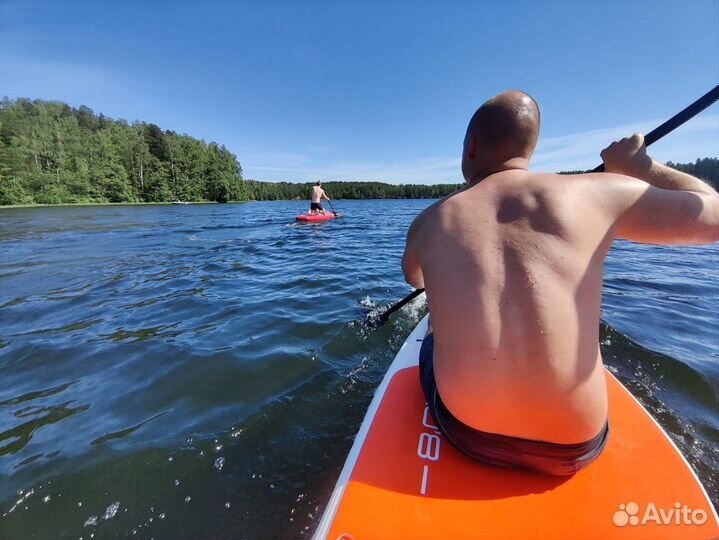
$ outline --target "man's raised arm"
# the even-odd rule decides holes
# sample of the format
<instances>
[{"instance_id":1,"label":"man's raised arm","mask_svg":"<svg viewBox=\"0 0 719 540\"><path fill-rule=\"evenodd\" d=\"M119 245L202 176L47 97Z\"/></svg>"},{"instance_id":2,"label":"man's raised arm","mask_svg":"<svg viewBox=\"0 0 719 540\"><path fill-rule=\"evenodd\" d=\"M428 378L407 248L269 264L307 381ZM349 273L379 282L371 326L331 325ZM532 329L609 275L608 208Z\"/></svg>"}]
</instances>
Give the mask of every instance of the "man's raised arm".
<instances>
[{"instance_id":1,"label":"man's raised arm","mask_svg":"<svg viewBox=\"0 0 719 540\"><path fill-rule=\"evenodd\" d=\"M636 134L612 144L601 153L606 172L625 175L621 177L614 176L610 182L618 189L611 191L619 210L616 223L616 236L635 242L661 244L704 244L719 241L719 194L710 186L697 178L660 164L647 155L643 135Z\"/></svg>"}]
</instances>

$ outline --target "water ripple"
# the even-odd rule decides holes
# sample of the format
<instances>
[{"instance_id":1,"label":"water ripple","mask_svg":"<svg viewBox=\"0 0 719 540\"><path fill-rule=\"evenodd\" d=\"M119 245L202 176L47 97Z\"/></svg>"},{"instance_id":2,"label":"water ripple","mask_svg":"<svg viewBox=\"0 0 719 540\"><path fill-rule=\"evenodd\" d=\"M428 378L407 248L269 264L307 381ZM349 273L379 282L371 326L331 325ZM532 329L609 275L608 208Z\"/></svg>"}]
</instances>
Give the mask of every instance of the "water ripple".
<instances>
[{"instance_id":1,"label":"water ripple","mask_svg":"<svg viewBox=\"0 0 719 540\"><path fill-rule=\"evenodd\" d=\"M293 216L307 210L304 201L175 207L47 208L0 212L0 374L0 499L4 534L12 538L99 537L196 538L200 537L307 538L333 484L375 388L398 348L427 308L423 298L411 303L382 328L370 330L360 323L369 311L385 308L408 293L399 263L408 224L430 201L334 201L343 218L322 224L296 225ZM608 364L671 434L715 499L719 494L719 374L718 365L719 247L659 248L617 242L607 262L603 309L602 349Z\"/></svg>"}]
</instances>

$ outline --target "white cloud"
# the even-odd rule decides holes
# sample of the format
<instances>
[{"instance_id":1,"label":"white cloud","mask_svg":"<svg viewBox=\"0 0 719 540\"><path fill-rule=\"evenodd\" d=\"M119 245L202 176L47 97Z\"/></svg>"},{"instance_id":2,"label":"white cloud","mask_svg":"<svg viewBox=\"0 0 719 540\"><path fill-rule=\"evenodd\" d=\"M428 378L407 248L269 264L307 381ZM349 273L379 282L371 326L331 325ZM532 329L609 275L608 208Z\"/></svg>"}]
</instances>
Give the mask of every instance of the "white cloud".
<instances>
[{"instance_id":1,"label":"white cloud","mask_svg":"<svg viewBox=\"0 0 719 540\"><path fill-rule=\"evenodd\" d=\"M321 163L307 155L277 153L277 160L270 155L259 156L258 160L242 159L246 177L267 180L306 181L315 180L341 180L380 181L395 184L414 183L418 184L461 183L460 156L450 156L426 158L406 163L358 162L344 161ZM590 169L601 163L599 152L613 141L637 132L648 133L665 120L646 120L607 128L541 139L536 153L531 162L531 169L553 172ZM713 108L688 122L651 147L648 152L659 161L690 162L703 157L716 157L719 153L719 113Z\"/></svg>"},{"instance_id":2,"label":"white cloud","mask_svg":"<svg viewBox=\"0 0 719 540\"><path fill-rule=\"evenodd\" d=\"M419 184L458 183L462 181L460 170L460 157L454 158L436 158L424 159L405 165L374 162L341 162L300 168L286 164L256 165L245 159L247 166L243 165L246 178L252 178L270 180L305 181L315 180L364 181L378 181L396 184L403 184L412 183Z\"/></svg>"},{"instance_id":3,"label":"white cloud","mask_svg":"<svg viewBox=\"0 0 719 540\"><path fill-rule=\"evenodd\" d=\"M531 165L532 169L554 172L558 171L591 169L601 163L600 151L614 141L637 132L646 134L661 124L664 120L648 120L597 130L541 139ZM648 153L658 161L688 162L703 157L713 157L719 155L719 116L713 110L688 122L649 148Z\"/></svg>"}]
</instances>

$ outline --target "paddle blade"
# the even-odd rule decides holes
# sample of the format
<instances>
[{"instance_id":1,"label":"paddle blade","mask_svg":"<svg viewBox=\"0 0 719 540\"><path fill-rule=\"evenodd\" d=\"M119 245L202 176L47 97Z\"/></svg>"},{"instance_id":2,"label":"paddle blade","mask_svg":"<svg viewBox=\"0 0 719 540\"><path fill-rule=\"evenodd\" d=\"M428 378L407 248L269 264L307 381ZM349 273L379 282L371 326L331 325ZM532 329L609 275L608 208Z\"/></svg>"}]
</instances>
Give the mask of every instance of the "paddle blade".
<instances>
[{"instance_id":1,"label":"paddle blade","mask_svg":"<svg viewBox=\"0 0 719 540\"><path fill-rule=\"evenodd\" d=\"M375 310L373 310L367 314L364 321L365 326L372 328L377 328L385 324L389 318L389 313L387 312L379 313Z\"/></svg>"},{"instance_id":2,"label":"paddle blade","mask_svg":"<svg viewBox=\"0 0 719 540\"><path fill-rule=\"evenodd\" d=\"M406 297L389 308L379 315L373 311L366 317L365 324L371 327L378 327L385 324L391 314L400 309L405 305L424 292L424 289L417 289Z\"/></svg>"}]
</instances>

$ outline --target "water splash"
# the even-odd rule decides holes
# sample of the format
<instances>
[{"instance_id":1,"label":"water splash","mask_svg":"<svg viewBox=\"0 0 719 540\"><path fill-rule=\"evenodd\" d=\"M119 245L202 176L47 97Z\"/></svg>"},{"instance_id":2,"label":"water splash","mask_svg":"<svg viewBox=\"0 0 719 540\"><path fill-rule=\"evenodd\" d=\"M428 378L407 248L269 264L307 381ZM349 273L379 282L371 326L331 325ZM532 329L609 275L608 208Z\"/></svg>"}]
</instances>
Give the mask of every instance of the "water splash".
<instances>
[{"instance_id":1,"label":"water splash","mask_svg":"<svg viewBox=\"0 0 719 540\"><path fill-rule=\"evenodd\" d=\"M107 507L104 514L102 519L107 520L112 519L117 513L120 507L120 502L118 501L113 503Z\"/></svg>"}]
</instances>

